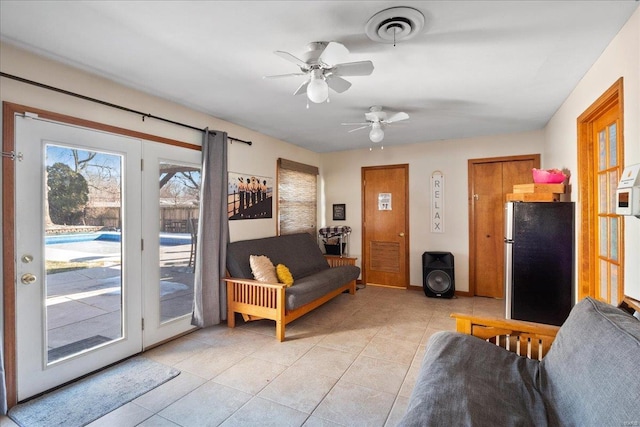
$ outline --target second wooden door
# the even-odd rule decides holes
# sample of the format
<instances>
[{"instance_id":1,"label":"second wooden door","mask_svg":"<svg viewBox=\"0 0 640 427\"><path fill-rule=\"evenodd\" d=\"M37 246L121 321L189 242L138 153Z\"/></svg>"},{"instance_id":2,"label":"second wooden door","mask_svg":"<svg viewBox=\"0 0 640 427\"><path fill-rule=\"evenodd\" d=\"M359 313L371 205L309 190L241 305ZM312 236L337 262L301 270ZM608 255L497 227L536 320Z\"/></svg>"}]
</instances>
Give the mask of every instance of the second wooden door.
<instances>
[{"instance_id":1,"label":"second wooden door","mask_svg":"<svg viewBox=\"0 0 640 427\"><path fill-rule=\"evenodd\" d=\"M408 222L408 164L376 167L366 167L362 169L363 215L363 280L367 283L385 286L407 288L409 278L409 263L407 258L409 241Z\"/></svg>"}]
</instances>

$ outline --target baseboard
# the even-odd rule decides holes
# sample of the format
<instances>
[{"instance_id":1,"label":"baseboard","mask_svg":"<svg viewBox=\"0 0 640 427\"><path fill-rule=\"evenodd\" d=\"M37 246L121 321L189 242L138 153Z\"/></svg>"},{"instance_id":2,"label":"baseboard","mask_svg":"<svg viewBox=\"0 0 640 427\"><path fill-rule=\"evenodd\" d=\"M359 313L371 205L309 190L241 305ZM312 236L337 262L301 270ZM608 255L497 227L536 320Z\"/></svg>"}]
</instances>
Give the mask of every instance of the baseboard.
<instances>
[{"instance_id":1,"label":"baseboard","mask_svg":"<svg viewBox=\"0 0 640 427\"><path fill-rule=\"evenodd\" d=\"M466 297L470 297L474 296L473 294L467 291L455 291L455 295L458 296ZM423 292L424 290L422 286L410 285L406 288L406 290ZM372 286L387 287L397 289L403 289L401 288L386 286L382 285L370 284ZM362 280L358 279L356 284L362 284Z\"/></svg>"},{"instance_id":2,"label":"baseboard","mask_svg":"<svg viewBox=\"0 0 640 427\"><path fill-rule=\"evenodd\" d=\"M455 291L455 295L458 296L468 297L472 297L474 296L471 292L467 291Z\"/></svg>"}]
</instances>

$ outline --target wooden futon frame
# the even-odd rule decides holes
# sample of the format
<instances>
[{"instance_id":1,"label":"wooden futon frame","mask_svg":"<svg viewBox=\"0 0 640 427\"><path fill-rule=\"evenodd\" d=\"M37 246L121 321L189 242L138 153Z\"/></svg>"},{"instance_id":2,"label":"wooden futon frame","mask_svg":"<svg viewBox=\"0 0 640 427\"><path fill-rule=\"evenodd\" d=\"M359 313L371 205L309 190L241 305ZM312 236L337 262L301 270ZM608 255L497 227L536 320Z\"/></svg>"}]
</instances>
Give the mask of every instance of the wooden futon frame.
<instances>
[{"instance_id":1,"label":"wooden futon frame","mask_svg":"<svg viewBox=\"0 0 640 427\"><path fill-rule=\"evenodd\" d=\"M510 320L498 318L473 316L464 314L454 313L450 316L456 319L456 331L466 334L472 335L495 344L524 357L541 360L550 348L560 327L556 326L517 320ZM640 302L626 296L619 307L632 314L636 311L640 312Z\"/></svg>"},{"instance_id":2,"label":"wooden futon frame","mask_svg":"<svg viewBox=\"0 0 640 427\"><path fill-rule=\"evenodd\" d=\"M309 303L290 311L285 309L285 299L286 285L279 283L265 283L250 279L242 279L229 277L224 279L227 284L227 323L229 327L235 327L235 313L241 313L245 321L264 319L274 320L276 324L276 337L279 341L283 341L285 337L285 325L305 314L335 297L346 291L353 295L357 289L355 280ZM336 267L342 265L355 265L356 258L343 257L330 255L324 255L331 267Z\"/></svg>"}]
</instances>

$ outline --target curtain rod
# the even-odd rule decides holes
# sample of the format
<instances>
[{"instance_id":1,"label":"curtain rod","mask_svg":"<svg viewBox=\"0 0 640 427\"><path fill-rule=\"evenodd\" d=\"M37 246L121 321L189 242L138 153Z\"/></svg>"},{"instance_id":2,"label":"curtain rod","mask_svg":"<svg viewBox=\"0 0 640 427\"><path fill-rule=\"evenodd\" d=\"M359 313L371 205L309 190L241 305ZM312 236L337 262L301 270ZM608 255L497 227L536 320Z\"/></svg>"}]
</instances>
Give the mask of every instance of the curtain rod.
<instances>
[{"instance_id":1,"label":"curtain rod","mask_svg":"<svg viewBox=\"0 0 640 427\"><path fill-rule=\"evenodd\" d=\"M197 127L145 113L125 107L76 93L37 82L13 75L2 72L0 72L0 76L15 80L20 82L30 84L42 88L65 94L110 107L143 116L142 117L143 122L146 118L151 118L198 131L205 132L206 129L197 128ZM244 143L248 145L252 145L252 141L247 141L228 136L228 140Z\"/></svg>"}]
</instances>

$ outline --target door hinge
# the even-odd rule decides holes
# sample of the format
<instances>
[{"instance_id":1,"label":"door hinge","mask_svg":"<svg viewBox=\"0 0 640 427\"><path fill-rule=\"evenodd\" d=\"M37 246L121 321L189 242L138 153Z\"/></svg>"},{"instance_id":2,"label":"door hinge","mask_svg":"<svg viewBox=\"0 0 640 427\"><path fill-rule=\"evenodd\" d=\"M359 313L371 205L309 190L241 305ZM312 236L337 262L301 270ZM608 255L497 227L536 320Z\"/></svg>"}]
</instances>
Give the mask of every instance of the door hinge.
<instances>
[{"instance_id":1,"label":"door hinge","mask_svg":"<svg viewBox=\"0 0 640 427\"><path fill-rule=\"evenodd\" d=\"M10 159L11 160L15 160L22 161L23 159L23 153L21 152L16 153L15 151L6 152L2 151L4 152L1 152L1 157L5 157Z\"/></svg>"},{"instance_id":2,"label":"door hinge","mask_svg":"<svg viewBox=\"0 0 640 427\"><path fill-rule=\"evenodd\" d=\"M144 322L144 318L142 318L141 321L141 327L144 332L145 325Z\"/></svg>"},{"instance_id":3,"label":"door hinge","mask_svg":"<svg viewBox=\"0 0 640 427\"><path fill-rule=\"evenodd\" d=\"M141 239L141 251L144 251L144 239Z\"/></svg>"},{"instance_id":4,"label":"door hinge","mask_svg":"<svg viewBox=\"0 0 640 427\"><path fill-rule=\"evenodd\" d=\"M144 159L141 159L141 171L145 170L144 169Z\"/></svg>"}]
</instances>

